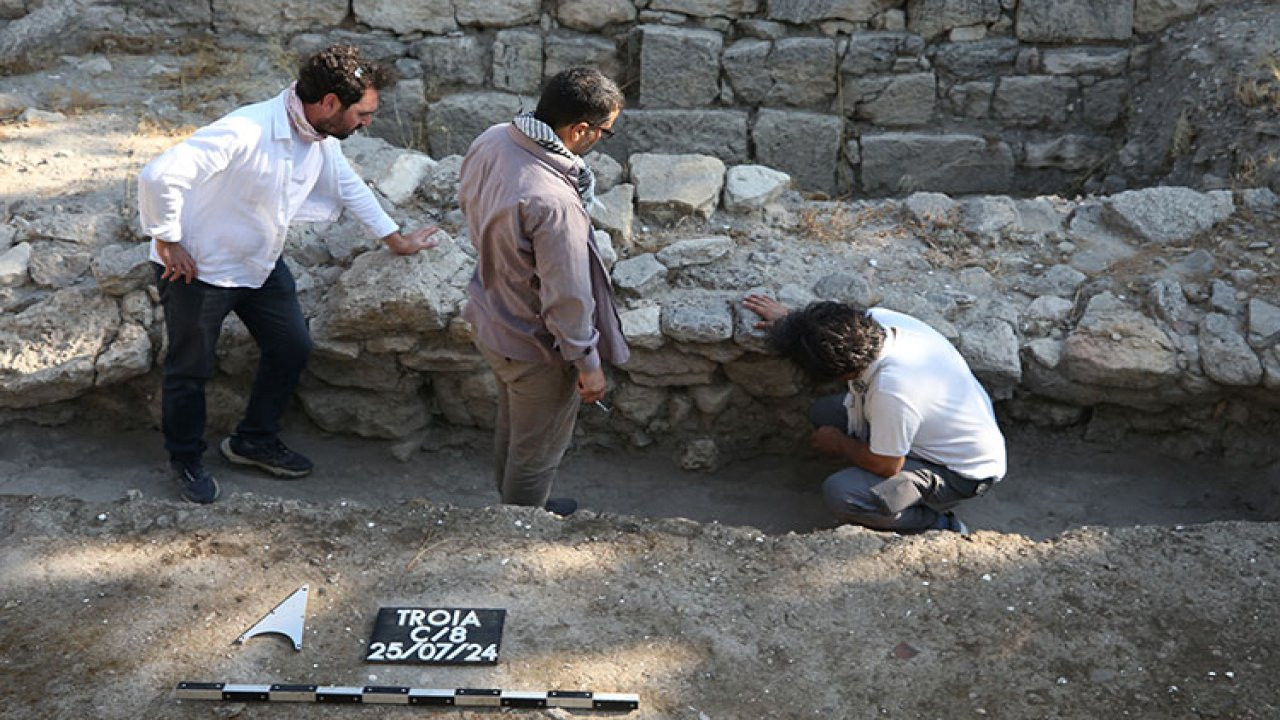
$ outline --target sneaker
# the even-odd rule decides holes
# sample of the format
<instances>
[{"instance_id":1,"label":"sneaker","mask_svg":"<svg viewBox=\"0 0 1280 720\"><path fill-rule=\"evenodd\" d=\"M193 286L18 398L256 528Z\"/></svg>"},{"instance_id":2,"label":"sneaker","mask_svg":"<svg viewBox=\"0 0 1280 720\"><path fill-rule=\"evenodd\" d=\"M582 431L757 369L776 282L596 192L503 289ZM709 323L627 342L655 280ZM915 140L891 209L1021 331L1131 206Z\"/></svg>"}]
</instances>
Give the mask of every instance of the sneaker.
<instances>
[{"instance_id":1,"label":"sneaker","mask_svg":"<svg viewBox=\"0 0 1280 720\"><path fill-rule=\"evenodd\" d=\"M174 459L170 464L181 489L181 497L190 502L200 504L209 504L215 501L219 495L220 489L215 479L204 467L200 460L182 462Z\"/></svg>"},{"instance_id":2,"label":"sneaker","mask_svg":"<svg viewBox=\"0 0 1280 720\"><path fill-rule=\"evenodd\" d=\"M970 528L952 512L947 512L940 515L935 527L937 529L953 531L965 536L970 535Z\"/></svg>"},{"instance_id":3,"label":"sneaker","mask_svg":"<svg viewBox=\"0 0 1280 720\"><path fill-rule=\"evenodd\" d=\"M220 445L220 452L229 462L257 467L279 478L288 479L300 478L309 474L313 468L312 462L304 456L290 449L276 437L262 440L251 440L233 435L224 439Z\"/></svg>"},{"instance_id":4,"label":"sneaker","mask_svg":"<svg viewBox=\"0 0 1280 720\"><path fill-rule=\"evenodd\" d=\"M549 498L543 508L551 513L561 516L567 516L573 514L578 508L578 502L572 498Z\"/></svg>"}]
</instances>

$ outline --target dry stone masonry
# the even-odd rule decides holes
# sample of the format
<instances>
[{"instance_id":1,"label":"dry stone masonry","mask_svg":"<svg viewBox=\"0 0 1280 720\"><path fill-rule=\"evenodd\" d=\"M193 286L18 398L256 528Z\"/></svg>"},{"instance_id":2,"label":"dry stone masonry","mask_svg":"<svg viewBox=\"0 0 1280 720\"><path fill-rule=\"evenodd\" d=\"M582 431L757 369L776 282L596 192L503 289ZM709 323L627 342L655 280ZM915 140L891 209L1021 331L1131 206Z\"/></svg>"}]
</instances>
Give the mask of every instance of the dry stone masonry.
<instances>
[{"instance_id":1,"label":"dry stone masonry","mask_svg":"<svg viewBox=\"0 0 1280 720\"><path fill-rule=\"evenodd\" d=\"M247 3L218 0L206 5L50 0L31 12L1 2L0 61L9 66L40 43L91 44L109 24L117 34L202 31L275 36L299 53L344 40L397 67L406 78L386 99L379 137L351 137L343 150L395 217L415 225L429 217L447 229L439 248L408 258L393 257L350 219L294 228L286 250L317 347L299 395L301 408L324 429L382 438L416 437L438 424L486 427L494 420L493 382L460 315L475 257L456 199L461 156L476 133L532 105L543 79L570 64L595 64L624 82L631 99L617 134L587 158L600 180L592 216L613 280L633 359L611 372L610 415L584 413L583 430L593 442L671 447L688 467L708 468L747 452L787 448L804 435L806 400L816 392L788 364L768 354L754 316L739 303L747 292L766 292L795 307L820 298L888 307L920 317L953 341L991 392L1005 421L1085 426L1094 438L1119 439L1126 430L1200 433L1171 447L1185 453L1214 448L1267 457L1280 403L1280 295L1273 257L1280 200L1269 188L1208 190L1173 185L1071 196L1049 192L1120 151L1133 82L1149 70L1150 45L1169 27L1215 4L1201 0L1018 0L580 0L501 2L466 0ZM120 396L154 398L165 339L146 248L133 225L132 200L122 187L103 202L33 199L7 206L0 232L0 418L63 419L74 401L138 410ZM219 347L219 374L209 389L214 426L234 420L257 361L247 330L230 318ZM76 122L34 102L0 93L0 104L22 129ZM108 60L92 53L65 61L83 70Z\"/></svg>"},{"instance_id":2,"label":"dry stone masonry","mask_svg":"<svg viewBox=\"0 0 1280 720\"><path fill-rule=\"evenodd\" d=\"M440 157L464 153L471 139L489 125L530 107L545 78L570 65L592 64L618 80L629 94L631 108L618 128L620 135L600 148L620 162L637 153L708 155L730 164L758 163L787 172L800 190L891 195L923 190L956 193L1054 192L1069 182L1116 189L1123 182L1098 170L1126 146L1125 128L1135 83L1149 74L1153 44L1167 27L1218 4L1218 0L736 0L430 0L281 1L213 0L207 4L50 0L25 15L19 2L2 14L15 19L0 28L0 66L21 64L29 53L112 35L215 32L275 36L299 53L336 41L356 42L371 56L395 65L406 80L386 101L395 120L378 124L375 131L396 143Z\"/></svg>"}]
</instances>

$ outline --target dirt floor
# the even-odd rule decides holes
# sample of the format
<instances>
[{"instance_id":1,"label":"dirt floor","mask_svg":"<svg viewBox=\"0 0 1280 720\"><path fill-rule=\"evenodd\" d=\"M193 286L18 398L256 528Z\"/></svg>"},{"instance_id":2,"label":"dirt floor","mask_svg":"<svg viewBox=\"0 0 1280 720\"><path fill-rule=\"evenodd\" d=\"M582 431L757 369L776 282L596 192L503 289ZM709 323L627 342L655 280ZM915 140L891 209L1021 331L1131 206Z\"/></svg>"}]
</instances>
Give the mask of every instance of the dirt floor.
<instances>
[{"instance_id":1,"label":"dirt floor","mask_svg":"<svg viewBox=\"0 0 1280 720\"><path fill-rule=\"evenodd\" d=\"M207 508L180 502L162 468L159 434L76 424L53 428L8 424L0 465L0 718L111 718L496 716L500 711L178 701L172 690L179 681L596 691L640 694L639 718L1094 718L1256 718L1277 717L1280 623L1276 468L1250 470L1168 460L1142 444L1111 454L1068 435L1012 430L1013 471L994 491L963 506L962 515L979 530L968 539L947 532L904 538L851 528L828 529L815 491L826 466L813 459L761 458L710 475L683 473L659 453L616 455L597 448L574 452L557 489L580 498L585 509L565 520L535 509L492 507L484 436L456 436L438 451L324 435L295 418L287 438L319 461L314 478L282 483L209 462L223 482L224 499ZM363 660L379 607L502 608L508 614L497 665L460 667L371 664ZM275 636L232 641L303 583L312 587L302 650ZM589 711L501 711L509 717L599 716Z\"/></svg>"}]
</instances>

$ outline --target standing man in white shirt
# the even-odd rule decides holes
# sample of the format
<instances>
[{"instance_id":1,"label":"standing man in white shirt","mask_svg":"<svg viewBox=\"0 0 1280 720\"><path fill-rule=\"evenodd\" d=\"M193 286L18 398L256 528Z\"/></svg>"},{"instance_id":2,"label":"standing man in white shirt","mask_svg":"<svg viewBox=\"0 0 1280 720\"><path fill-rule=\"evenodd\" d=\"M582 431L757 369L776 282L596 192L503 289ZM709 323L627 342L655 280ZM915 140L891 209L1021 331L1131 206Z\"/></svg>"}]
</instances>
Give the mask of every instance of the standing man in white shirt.
<instances>
[{"instance_id":1,"label":"standing man in white shirt","mask_svg":"<svg viewBox=\"0 0 1280 720\"><path fill-rule=\"evenodd\" d=\"M389 69L363 59L355 47L341 44L316 53L302 64L297 81L274 98L237 109L151 161L140 173L138 199L142 231L149 236L168 339L163 386L163 431L170 462L185 500L211 504L219 494L218 483L204 467L205 385L214 372L217 341L225 315L234 311L249 329L262 353L249 404L234 434L222 441L219 449L230 462L258 467L280 478L299 478L311 472L312 462L279 441L280 422L313 348L292 276L281 255L291 221L334 221L345 207L396 254L409 255L435 245L434 226L403 234L343 157L338 141L370 123L379 103L379 92L395 81Z\"/></svg>"},{"instance_id":2,"label":"standing man in white shirt","mask_svg":"<svg viewBox=\"0 0 1280 720\"><path fill-rule=\"evenodd\" d=\"M743 304L765 320L757 326L768 328L770 347L793 361L814 381L838 380L848 383L849 393L819 398L810 413L815 428L811 445L820 452L854 465L829 476L823 486L826 505L840 520L879 530L913 533L934 529L968 533L968 528L950 511L962 500L983 494L1007 472L1005 443L988 396L957 350L938 332L915 318L882 308L864 309L840 303L819 301L793 313L772 298L748 294Z\"/></svg>"}]
</instances>

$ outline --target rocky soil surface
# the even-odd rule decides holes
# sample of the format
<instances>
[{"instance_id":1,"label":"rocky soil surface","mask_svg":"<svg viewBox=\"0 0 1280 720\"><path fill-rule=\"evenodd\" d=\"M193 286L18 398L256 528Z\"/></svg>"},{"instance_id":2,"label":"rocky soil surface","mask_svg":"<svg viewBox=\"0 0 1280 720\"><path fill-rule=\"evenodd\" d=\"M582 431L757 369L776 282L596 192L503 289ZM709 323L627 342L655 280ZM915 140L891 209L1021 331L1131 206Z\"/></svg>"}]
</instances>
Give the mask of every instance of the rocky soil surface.
<instances>
[{"instance_id":1,"label":"rocky soil surface","mask_svg":"<svg viewBox=\"0 0 1280 720\"><path fill-rule=\"evenodd\" d=\"M1274 524L1220 523L1191 526L1076 530L1044 543L992 532L894 537L853 528L774 537L746 528L584 513L563 520L532 508L463 509L426 503L378 507L235 499L204 509L134 498L111 503L7 497L0 500L0 677L6 718L407 717L422 710L176 701L171 690L180 681L586 690L640 694L639 718L1208 718L1271 718L1279 711L1278 541ZM504 608L508 616L498 665L463 668L365 664L366 644L379 606ZM311 586L303 647L297 652L279 636L231 642L303 583ZM571 717L565 710L503 712L510 717ZM460 717L494 717L494 712L442 710Z\"/></svg>"}]
</instances>

